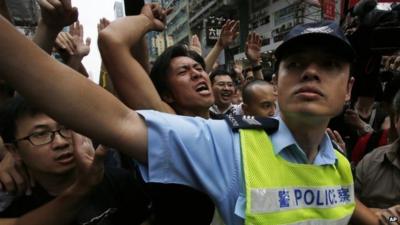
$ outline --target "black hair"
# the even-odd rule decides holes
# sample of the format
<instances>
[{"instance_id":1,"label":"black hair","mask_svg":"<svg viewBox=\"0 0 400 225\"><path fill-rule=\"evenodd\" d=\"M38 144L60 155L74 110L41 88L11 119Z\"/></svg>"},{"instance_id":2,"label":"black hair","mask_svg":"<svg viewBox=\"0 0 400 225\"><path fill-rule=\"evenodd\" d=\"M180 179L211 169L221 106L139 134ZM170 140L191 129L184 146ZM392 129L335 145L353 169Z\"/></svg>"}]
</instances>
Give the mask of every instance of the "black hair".
<instances>
[{"instance_id":1,"label":"black hair","mask_svg":"<svg viewBox=\"0 0 400 225\"><path fill-rule=\"evenodd\" d=\"M204 60L201 55L194 51L189 49L186 45L173 45L165 50L156 60L153 65L152 69L150 73L150 77L156 89L160 96L163 96L166 92L170 90L167 84L166 80L172 59L177 57L184 56L191 58L200 64L204 69L206 68Z\"/></svg>"},{"instance_id":2,"label":"black hair","mask_svg":"<svg viewBox=\"0 0 400 225\"><path fill-rule=\"evenodd\" d=\"M372 76L374 77L368 76L358 76L354 83L352 93L352 98L356 99L356 98L360 96L363 97L372 97L375 99L379 100L382 96L382 87L380 81L379 81L377 76Z\"/></svg>"},{"instance_id":3,"label":"black hair","mask_svg":"<svg viewBox=\"0 0 400 225\"><path fill-rule=\"evenodd\" d=\"M215 77L220 76L230 76L233 81L233 78L231 74L227 71L226 70L218 69L219 70L215 70L212 72L211 73L209 77L209 78L213 84L214 82Z\"/></svg>"},{"instance_id":4,"label":"black hair","mask_svg":"<svg viewBox=\"0 0 400 225\"><path fill-rule=\"evenodd\" d=\"M18 95L14 97L7 100L0 110L0 132L3 139L4 143L12 143L15 139L15 135L17 127L16 122L18 119L28 115L33 116L43 112L29 103L22 97L22 96Z\"/></svg>"},{"instance_id":5,"label":"black hair","mask_svg":"<svg viewBox=\"0 0 400 225\"><path fill-rule=\"evenodd\" d=\"M257 85L271 85L272 87L272 84L268 82L263 80L255 79L245 84L242 90L242 97L243 103L247 104L252 100L253 96L253 92L252 88Z\"/></svg>"}]
</instances>

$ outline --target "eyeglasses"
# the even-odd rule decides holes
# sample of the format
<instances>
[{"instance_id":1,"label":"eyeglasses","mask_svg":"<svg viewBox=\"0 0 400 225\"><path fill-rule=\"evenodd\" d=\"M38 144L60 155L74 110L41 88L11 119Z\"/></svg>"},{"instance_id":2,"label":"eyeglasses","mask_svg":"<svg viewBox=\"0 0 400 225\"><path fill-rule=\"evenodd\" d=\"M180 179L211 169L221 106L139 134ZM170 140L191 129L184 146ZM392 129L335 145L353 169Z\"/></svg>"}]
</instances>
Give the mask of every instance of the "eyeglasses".
<instances>
[{"instance_id":1,"label":"eyeglasses","mask_svg":"<svg viewBox=\"0 0 400 225\"><path fill-rule=\"evenodd\" d=\"M71 138L72 136L72 131L69 129L64 127L57 130L51 131L45 131L35 132L25 137L18 139L14 140L14 142L22 141L24 140L28 140L32 145L37 146L44 145L50 143L54 140L55 136L55 133L58 133L61 137L66 138Z\"/></svg>"}]
</instances>

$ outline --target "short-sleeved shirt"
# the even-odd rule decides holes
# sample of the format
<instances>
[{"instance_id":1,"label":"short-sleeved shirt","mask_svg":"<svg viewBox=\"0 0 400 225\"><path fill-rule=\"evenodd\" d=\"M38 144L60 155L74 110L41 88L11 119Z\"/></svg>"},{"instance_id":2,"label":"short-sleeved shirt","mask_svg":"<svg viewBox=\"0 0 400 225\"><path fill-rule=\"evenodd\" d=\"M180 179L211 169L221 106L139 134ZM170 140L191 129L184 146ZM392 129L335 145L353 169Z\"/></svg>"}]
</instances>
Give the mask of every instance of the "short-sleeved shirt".
<instances>
[{"instance_id":1,"label":"short-sleeved shirt","mask_svg":"<svg viewBox=\"0 0 400 225\"><path fill-rule=\"evenodd\" d=\"M398 156L399 140L398 140L392 144L380 147L368 154L358 163L356 170L355 193L366 206L376 208L387 208L400 203L400 161Z\"/></svg>"},{"instance_id":2,"label":"short-sleeved shirt","mask_svg":"<svg viewBox=\"0 0 400 225\"><path fill-rule=\"evenodd\" d=\"M191 186L208 194L217 206L226 224L235 225L244 224L245 206L244 176L243 178L239 133L233 131L224 120L207 120L202 118L172 115L149 110L138 111L144 118L148 127L148 164L139 166L145 182L177 183ZM277 117L280 121L278 131L270 136L274 147L275 154L279 154L286 160L297 163L307 163L307 156L298 146L286 125L281 119ZM319 151L313 163L317 165L332 164L336 163L336 157L329 137L325 135L321 143Z\"/></svg>"}]
</instances>

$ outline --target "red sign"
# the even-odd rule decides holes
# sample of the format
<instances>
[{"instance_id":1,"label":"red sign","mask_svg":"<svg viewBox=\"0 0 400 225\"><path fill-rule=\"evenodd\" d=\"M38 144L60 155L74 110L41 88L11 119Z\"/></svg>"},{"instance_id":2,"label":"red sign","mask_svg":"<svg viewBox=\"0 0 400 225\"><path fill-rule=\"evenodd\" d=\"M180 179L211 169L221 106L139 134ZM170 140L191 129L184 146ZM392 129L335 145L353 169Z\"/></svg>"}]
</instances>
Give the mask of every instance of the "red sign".
<instances>
[{"instance_id":1,"label":"red sign","mask_svg":"<svg viewBox=\"0 0 400 225\"><path fill-rule=\"evenodd\" d=\"M335 7L336 7L335 0L322 0L322 7L324 19L333 20L335 19L336 15L335 16L336 12Z\"/></svg>"}]
</instances>

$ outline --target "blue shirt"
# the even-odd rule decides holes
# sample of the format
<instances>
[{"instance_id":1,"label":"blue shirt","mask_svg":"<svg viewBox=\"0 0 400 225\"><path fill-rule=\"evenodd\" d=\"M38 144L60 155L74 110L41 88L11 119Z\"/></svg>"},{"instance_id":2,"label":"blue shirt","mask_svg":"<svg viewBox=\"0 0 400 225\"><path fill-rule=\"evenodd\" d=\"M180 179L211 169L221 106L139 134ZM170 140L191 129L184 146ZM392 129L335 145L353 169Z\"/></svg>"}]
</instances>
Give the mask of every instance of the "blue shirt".
<instances>
[{"instance_id":1,"label":"blue shirt","mask_svg":"<svg viewBox=\"0 0 400 225\"><path fill-rule=\"evenodd\" d=\"M148 164L139 166L145 181L150 182L173 183L187 185L207 193L213 200L226 224L233 225L244 225L245 203L244 176L243 178L239 133L233 131L224 120L206 120L202 118L172 115L153 111L144 110L138 112L144 117L148 128ZM270 136L274 147L274 151L288 161L299 163L308 163L305 154L298 146L286 125L278 117L280 121L278 131ZM336 157L329 138L326 134L321 143L319 151L314 162L315 165L332 164L336 163Z\"/></svg>"}]
</instances>

